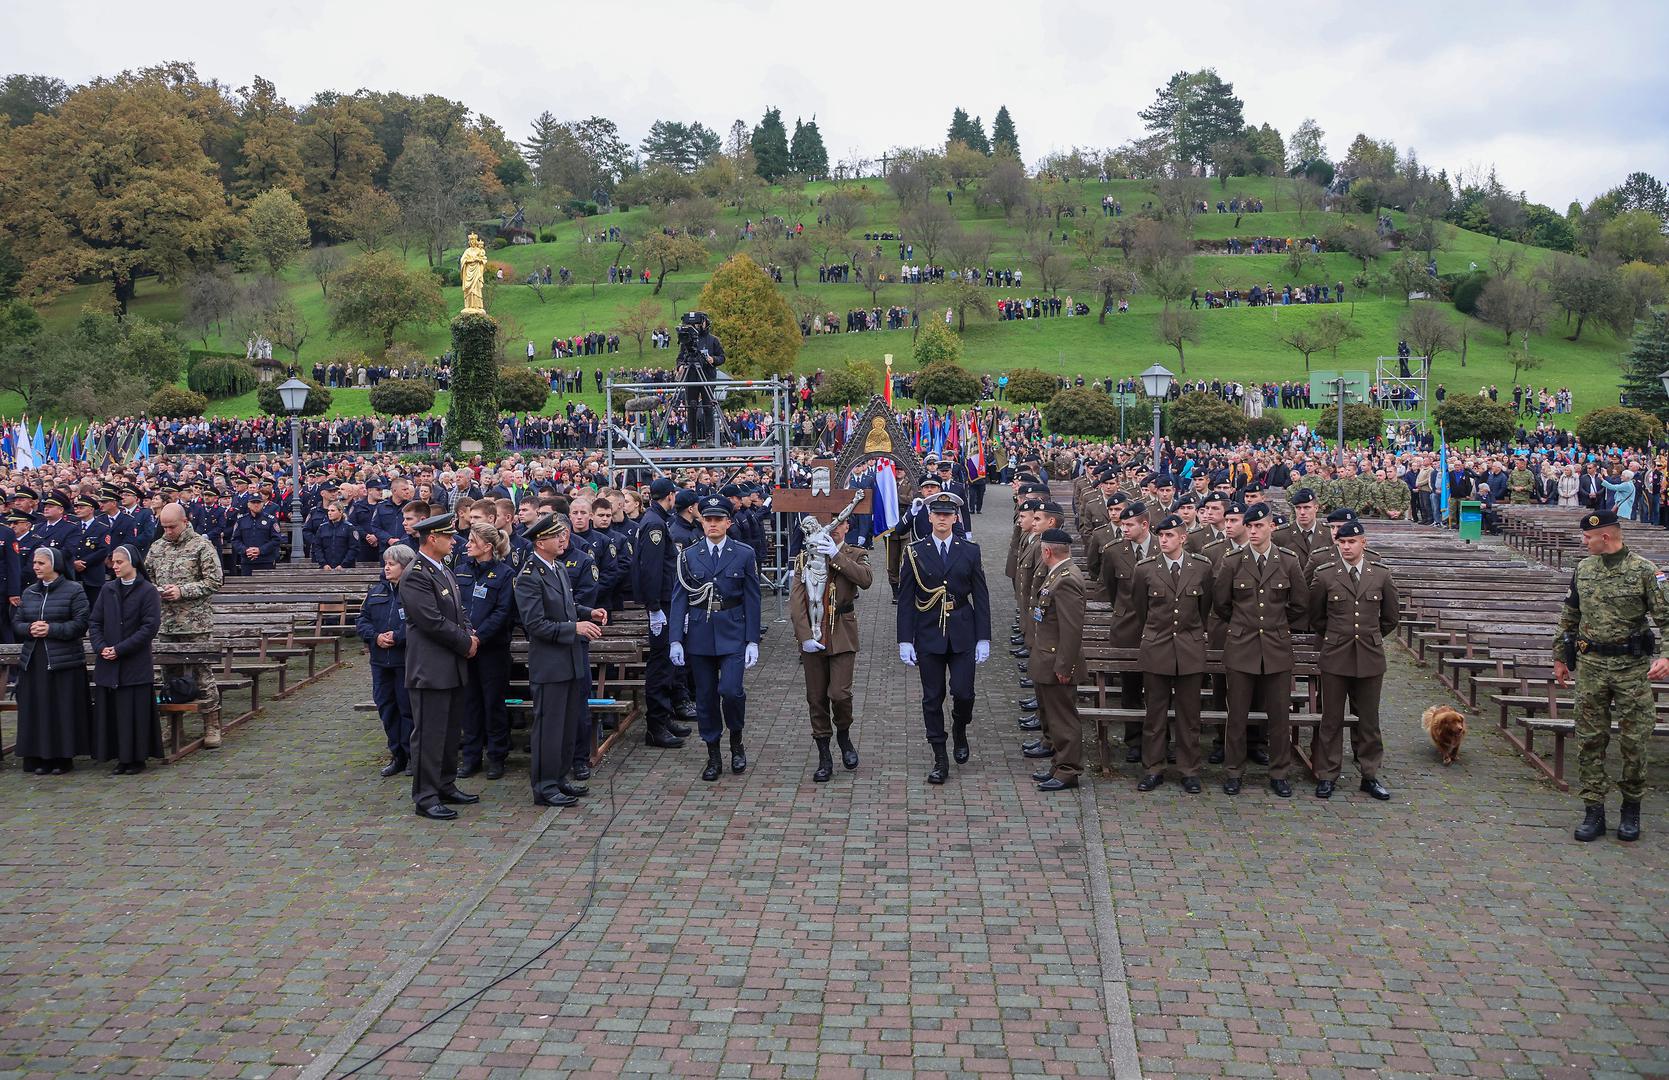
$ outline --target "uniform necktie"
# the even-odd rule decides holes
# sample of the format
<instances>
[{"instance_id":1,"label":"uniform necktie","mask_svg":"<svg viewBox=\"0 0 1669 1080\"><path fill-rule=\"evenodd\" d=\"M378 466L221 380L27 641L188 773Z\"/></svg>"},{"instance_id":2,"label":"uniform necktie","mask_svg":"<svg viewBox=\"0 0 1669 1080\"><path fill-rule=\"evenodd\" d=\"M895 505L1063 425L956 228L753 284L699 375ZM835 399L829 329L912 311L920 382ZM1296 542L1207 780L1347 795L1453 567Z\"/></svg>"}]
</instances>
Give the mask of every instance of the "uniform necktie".
<instances>
[{"instance_id":1,"label":"uniform necktie","mask_svg":"<svg viewBox=\"0 0 1669 1080\"><path fill-rule=\"evenodd\" d=\"M948 543L942 541L937 544L942 560L948 560Z\"/></svg>"},{"instance_id":2,"label":"uniform necktie","mask_svg":"<svg viewBox=\"0 0 1669 1080\"><path fill-rule=\"evenodd\" d=\"M1180 572L1181 566L1180 562L1171 563L1170 572L1174 582L1178 582L1180 579Z\"/></svg>"},{"instance_id":3,"label":"uniform necktie","mask_svg":"<svg viewBox=\"0 0 1669 1080\"><path fill-rule=\"evenodd\" d=\"M1264 555L1258 555L1256 558L1256 565L1259 572L1261 573L1264 568L1265 560Z\"/></svg>"},{"instance_id":4,"label":"uniform necktie","mask_svg":"<svg viewBox=\"0 0 1669 1080\"><path fill-rule=\"evenodd\" d=\"M1360 577L1360 567L1352 567L1350 572L1353 579L1353 583L1359 583Z\"/></svg>"}]
</instances>

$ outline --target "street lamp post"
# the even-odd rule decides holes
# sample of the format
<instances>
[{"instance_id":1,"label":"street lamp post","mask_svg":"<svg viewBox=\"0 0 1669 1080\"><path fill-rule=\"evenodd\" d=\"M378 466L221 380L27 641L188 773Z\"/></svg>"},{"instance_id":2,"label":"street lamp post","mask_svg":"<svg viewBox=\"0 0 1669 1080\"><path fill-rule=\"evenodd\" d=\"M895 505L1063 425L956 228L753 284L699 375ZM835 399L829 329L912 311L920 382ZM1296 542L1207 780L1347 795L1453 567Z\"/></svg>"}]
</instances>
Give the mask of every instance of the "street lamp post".
<instances>
[{"instance_id":1,"label":"street lamp post","mask_svg":"<svg viewBox=\"0 0 1669 1080\"><path fill-rule=\"evenodd\" d=\"M282 405L290 417L290 424L292 459L292 502L290 519L291 531L290 563L298 565L303 555L302 526L302 499L301 495L302 479L299 439L299 417L306 405L310 389L307 383L293 376L277 388Z\"/></svg>"},{"instance_id":2,"label":"street lamp post","mask_svg":"<svg viewBox=\"0 0 1669 1080\"><path fill-rule=\"evenodd\" d=\"M1155 364L1140 375L1144 391L1153 403L1152 448L1153 470L1156 474L1163 472L1161 465L1161 415L1163 402L1170 392L1175 376L1163 366Z\"/></svg>"}]
</instances>

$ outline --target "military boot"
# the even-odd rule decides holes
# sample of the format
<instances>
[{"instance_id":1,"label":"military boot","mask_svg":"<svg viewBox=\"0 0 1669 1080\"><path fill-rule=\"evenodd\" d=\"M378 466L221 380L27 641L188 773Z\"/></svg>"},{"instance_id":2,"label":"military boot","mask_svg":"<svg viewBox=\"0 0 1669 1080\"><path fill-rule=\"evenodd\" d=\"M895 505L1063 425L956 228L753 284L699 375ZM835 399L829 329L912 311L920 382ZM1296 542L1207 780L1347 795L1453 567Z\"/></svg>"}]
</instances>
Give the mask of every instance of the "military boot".
<instances>
[{"instance_id":1,"label":"military boot","mask_svg":"<svg viewBox=\"0 0 1669 1080\"><path fill-rule=\"evenodd\" d=\"M718 780L722 772L722 756L718 743L716 741L707 743L708 759L701 775L702 780L708 782L714 782Z\"/></svg>"},{"instance_id":2,"label":"military boot","mask_svg":"<svg viewBox=\"0 0 1669 1080\"><path fill-rule=\"evenodd\" d=\"M1640 800L1626 800L1622 802L1620 823L1616 831L1616 836L1619 841L1630 842L1638 840L1641 834L1640 827Z\"/></svg>"},{"instance_id":3,"label":"military boot","mask_svg":"<svg viewBox=\"0 0 1669 1080\"><path fill-rule=\"evenodd\" d=\"M857 768L859 764L859 756L848 730L842 729L836 731L836 740L841 750L842 762L844 768L849 771Z\"/></svg>"},{"instance_id":4,"label":"military boot","mask_svg":"<svg viewBox=\"0 0 1669 1080\"><path fill-rule=\"evenodd\" d=\"M746 770L747 760L740 731L731 731L730 736L731 764L732 772L739 774Z\"/></svg>"},{"instance_id":5,"label":"military boot","mask_svg":"<svg viewBox=\"0 0 1669 1080\"><path fill-rule=\"evenodd\" d=\"M203 725L203 747L211 749L219 749L222 744L221 715L219 710L202 713Z\"/></svg>"},{"instance_id":6,"label":"military boot","mask_svg":"<svg viewBox=\"0 0 1669 1080\"><path fill-rule=\"evenodd\" d=\"M934 743L932 746L934 765L927 775L927 781L931 784L945 784L949 774L949 761L944 743Z\"/></svg>"},{"instance_id":7,"label":"military boot","mask_svg":"<svg viewBox=\"0 0 1669 1080\"><path fill-rule=\"evenodd\" d=\"M813 780L817 783L826 783L832 778L833 768L831 749L831 738L827 736L814 737L818 755L818 765L813 774Z\"/></svg>"},{"instance_id":8,"label":"military boot","mask_svg":"<svg viewBox=\"0 0 1669 1080\"><path fill-rule=\"evenodd\" d=\"M1587 803L1584 820L1574 831L1575 839L1582 842L1592 842L1606 833L1607 827L1604 803Z\"/></svg>"}]
</instances>

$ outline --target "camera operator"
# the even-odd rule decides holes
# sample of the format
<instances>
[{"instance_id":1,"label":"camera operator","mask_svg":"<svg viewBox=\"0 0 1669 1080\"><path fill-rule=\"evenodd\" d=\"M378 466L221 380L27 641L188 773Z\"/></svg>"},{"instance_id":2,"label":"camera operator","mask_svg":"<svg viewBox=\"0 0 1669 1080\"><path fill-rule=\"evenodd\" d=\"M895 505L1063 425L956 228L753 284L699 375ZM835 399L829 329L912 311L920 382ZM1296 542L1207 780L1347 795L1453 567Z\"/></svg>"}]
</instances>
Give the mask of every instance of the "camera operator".
<instances>
[{"instance_id":1,"label":"camera operator","mask_svg":"<svg viewBox=\"0 0 1669 1080\"><path fill-rule=\"evenodd\" d=\"M709 319L705 312L691 311L681 316L677 332L679 347L677 363L679 381L713 382L717 377L717 369L723 365L725 357L722 345L712 333ZM686 392L692 437L696 443L711 438L715 402L712 386L695 387Z\"/></svg>"}]
</instances>

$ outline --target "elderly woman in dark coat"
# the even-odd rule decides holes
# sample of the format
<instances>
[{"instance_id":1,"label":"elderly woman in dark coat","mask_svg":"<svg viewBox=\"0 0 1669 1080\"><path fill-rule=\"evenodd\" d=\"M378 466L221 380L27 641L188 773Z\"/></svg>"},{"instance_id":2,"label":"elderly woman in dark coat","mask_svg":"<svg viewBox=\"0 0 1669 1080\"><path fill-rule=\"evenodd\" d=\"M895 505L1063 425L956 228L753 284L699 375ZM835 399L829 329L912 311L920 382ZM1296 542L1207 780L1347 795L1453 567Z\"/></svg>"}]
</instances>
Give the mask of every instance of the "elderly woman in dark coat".
<instances>
[{"instance_id":1,"label":"elderly woman in dark coat","mask_svg":"<svg viewBox=\"0 0 1669 1080\"><path fill-rule=\"evenodd\" d=\"M89 606L84 588L65 577L65 555L60 549L37 548L31 561L36 580L25 589L19 603L11 609L13 628L21 645L20 671L16 689L18 724L17 750L26 770L38 775L67 773L73 766L72 757L88 752L88 689L83 643L89 620Z\"/></svg>"},{"instance_id":2,"label":"elderly woman in dark coat","mask_svg":"<svg viewBox=\"0 0 1669 1080\"><path fill-rule=\"evenodd\" d=\"M107 559L112 577L100 588L90 613L89 634L94 653L94 758L101 761L115 760L117 776L144 771L147 758L163 756L155 698L152 645L161 623L161 601L157 588L139 574L138 554L131 545L118 545Z\"/></svg>"}]
</instances>

